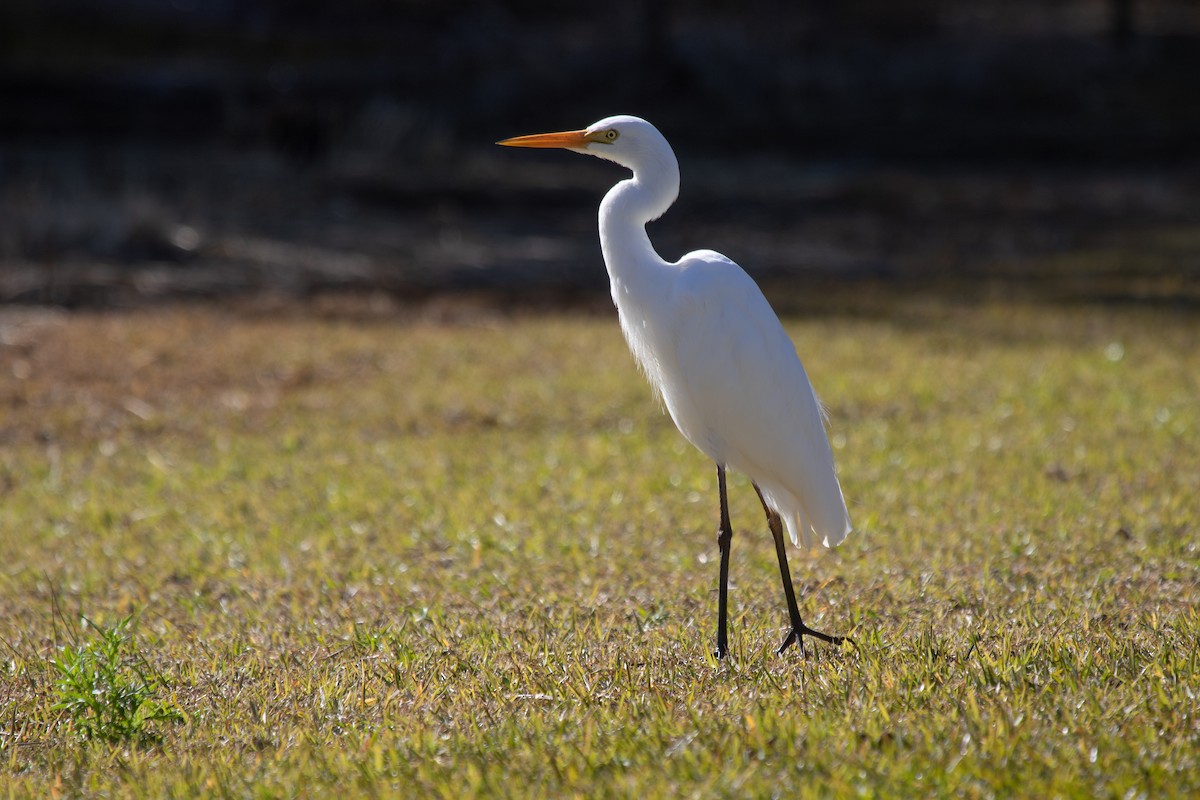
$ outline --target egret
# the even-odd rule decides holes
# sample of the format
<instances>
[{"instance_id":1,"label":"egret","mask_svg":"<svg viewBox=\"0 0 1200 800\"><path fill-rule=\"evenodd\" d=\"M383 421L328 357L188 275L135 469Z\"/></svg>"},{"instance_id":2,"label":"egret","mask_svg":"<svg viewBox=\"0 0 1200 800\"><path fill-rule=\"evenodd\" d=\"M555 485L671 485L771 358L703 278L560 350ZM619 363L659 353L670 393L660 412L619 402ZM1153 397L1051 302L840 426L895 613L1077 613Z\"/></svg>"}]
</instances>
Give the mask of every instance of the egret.
<instances>
[{"instance_id":1,"label":"egret","mask_svg":"<svg viewBox=\"0 0 1200 800\"><path fill-rule=\"evenodd\" d=\"M803 654L805 635L839 646L846 638L812 630L801 620L790 575L783 536L785 526L794 544L836 546L852 529L824 425L825 414L792 343L755 281L734 262L713 250L697 250L672 263L657 255L644 226L663 215L679 196L678 159L663 135L650 123L638 117L622 115L605 118L581 130L513 137L496 143L510 147L561 148L615 162L633 172L607 192L599 207L600 242L620 323L629 348L682 435L716 464L720 515L717 539L720 555L716 658L728 654L727 616L728 576L732 536L726 489L726 468L737 469L751 479L773 535L791 626L778 654L795 642Z\"/></svg>"}]
</instances>

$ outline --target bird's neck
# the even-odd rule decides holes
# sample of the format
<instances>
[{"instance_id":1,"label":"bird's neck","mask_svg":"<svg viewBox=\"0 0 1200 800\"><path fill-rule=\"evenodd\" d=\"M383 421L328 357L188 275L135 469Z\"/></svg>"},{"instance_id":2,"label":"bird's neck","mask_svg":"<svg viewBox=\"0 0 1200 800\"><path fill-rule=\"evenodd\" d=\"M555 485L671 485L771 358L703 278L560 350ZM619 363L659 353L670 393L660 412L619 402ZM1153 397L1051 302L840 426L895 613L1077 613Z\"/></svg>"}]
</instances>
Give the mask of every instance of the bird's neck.
<instances>
[{"instance_id":1,"label":"bird's neck","mask_svg":"<svg viewBox=\"0 0 1200 800\"><path fill-rule=\"evenodd\" d=\"M657 165L661 168L645 174L636 170L633 177L617 184L608 192L600 206L599 227L602 251L611 282L614 302L622 308L622 296L631 293L638 295L653 291L659 282L657 273L668 264L654 250L645 229L646 223L660 217L676 199L679 185L678 170L672 157L671 163Z\"/></svg>"}]
</instances>

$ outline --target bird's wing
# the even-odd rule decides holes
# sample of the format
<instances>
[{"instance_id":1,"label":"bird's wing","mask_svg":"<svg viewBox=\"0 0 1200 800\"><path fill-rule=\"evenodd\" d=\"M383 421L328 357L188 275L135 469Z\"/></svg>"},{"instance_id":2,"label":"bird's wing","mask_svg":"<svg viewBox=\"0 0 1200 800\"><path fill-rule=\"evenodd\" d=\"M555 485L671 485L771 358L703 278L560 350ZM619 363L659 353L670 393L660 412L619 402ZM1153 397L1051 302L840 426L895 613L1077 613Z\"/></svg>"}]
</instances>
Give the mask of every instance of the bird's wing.
<instances>
[{"instance_id":1,"label":"bird's wing","mask_svg":"<svg viewBox=\"0 0 1200 800\"><path fill-rule=\"evenodd\" d=\"M756 283L738 265L713 251L698 251L682 258L669 312L675 335L671 385L681 417L674 420L689 439L716 460L748 474L787 521L794 540L811 538L799 526L804 518L820 540L835 544L844 538L849 526L844 500L835 473L821 407L793 345ZM676 410L667 396L673 416Z\"/></svg>"}]
</instances>

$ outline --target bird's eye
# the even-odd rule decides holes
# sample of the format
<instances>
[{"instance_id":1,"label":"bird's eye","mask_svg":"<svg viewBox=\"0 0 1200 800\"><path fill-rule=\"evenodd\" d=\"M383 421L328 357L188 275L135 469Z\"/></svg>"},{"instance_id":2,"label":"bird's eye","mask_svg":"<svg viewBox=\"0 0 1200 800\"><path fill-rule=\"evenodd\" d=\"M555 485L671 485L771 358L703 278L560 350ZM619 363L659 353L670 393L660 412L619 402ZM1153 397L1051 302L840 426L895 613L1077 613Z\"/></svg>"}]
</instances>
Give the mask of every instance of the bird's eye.
<instances>
[{"instance_id":1,"label":"bird's eye","mask_svg":"<svg viewBox=\"0 0 1200 800\"><path fill-rule=\"evenodd\" d=\"M618 132L614 129L609 129L604 133L605 139L609 142L614 142L618 137Z\"/></svg>"}]
</instances>

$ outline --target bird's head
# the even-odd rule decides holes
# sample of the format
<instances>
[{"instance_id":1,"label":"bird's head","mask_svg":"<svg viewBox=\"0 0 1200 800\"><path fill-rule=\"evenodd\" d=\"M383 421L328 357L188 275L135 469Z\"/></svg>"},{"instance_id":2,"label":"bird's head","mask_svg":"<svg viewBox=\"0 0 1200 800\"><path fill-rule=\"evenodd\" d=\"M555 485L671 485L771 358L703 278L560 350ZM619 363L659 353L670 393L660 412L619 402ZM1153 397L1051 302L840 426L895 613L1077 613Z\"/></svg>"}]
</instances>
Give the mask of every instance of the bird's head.
<instances>
[{"instance_id":1,"label":"bird's head","mask_svg":"<svg viewBox=\"0 0 1200 800\"><path fill-rule=\"evenodd\" d=\"M640 168L665 159L674 162L674 156L665 138L653 125L641 118L627 115L617 115L600 120L581 130L513 137L496 143L505 146L535 148L562 148L612 161L637 172Z\"/></svg>"}]
</instances>

